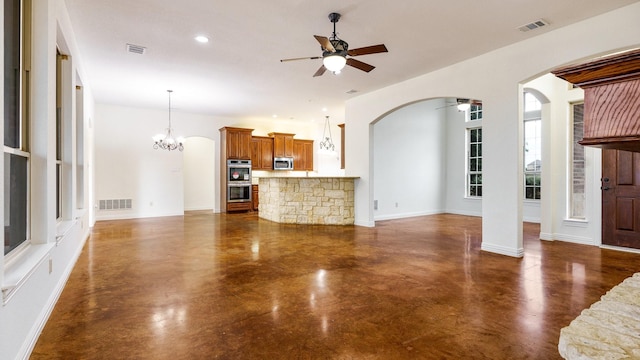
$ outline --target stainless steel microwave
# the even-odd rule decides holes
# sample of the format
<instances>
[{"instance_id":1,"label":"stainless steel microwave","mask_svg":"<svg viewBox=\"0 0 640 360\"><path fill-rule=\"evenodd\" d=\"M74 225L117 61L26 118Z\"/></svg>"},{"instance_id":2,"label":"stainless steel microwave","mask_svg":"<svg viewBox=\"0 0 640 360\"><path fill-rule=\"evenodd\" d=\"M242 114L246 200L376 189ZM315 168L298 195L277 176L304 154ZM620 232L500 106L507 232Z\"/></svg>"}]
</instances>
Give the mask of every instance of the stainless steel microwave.
<instances>
[{"instance_id":1,"label":"stainless steel microwave","mask_svg":"<svg viewBox=\"0 0 640 360\"><path fill-rule=\"evenodd\" d=\"M274 158L273 169L276 170L293 170L293 158L289 157L276 157Z\"/></svg>"}]
</instances>

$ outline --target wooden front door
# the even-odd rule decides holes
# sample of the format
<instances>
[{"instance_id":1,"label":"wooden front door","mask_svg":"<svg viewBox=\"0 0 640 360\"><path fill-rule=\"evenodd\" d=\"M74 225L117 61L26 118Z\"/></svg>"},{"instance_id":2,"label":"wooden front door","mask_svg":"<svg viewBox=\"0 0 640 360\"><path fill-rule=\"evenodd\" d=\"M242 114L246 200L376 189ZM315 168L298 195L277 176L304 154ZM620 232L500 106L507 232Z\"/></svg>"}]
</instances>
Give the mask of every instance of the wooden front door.
<instances>
[{"instance_id":1,"label":"wooden front door","mask_svg":"<svg viewBox=\"0 0 640 360\"><path fill-rule=\"evenodd\" d=\"M605 149L603 153L602 188L602 244L640 249L640 153L619 150Z\"/></svg>"}]
</instances>

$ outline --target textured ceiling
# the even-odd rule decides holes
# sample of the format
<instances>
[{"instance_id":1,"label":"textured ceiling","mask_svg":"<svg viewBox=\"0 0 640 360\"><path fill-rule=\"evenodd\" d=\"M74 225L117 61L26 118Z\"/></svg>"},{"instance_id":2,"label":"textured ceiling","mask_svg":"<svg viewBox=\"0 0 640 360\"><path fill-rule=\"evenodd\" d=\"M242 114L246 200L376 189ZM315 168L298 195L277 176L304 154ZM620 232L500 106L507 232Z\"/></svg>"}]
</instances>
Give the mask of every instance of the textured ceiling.
<instances>
[{"instance_id":1,"label":"textured ceiling","mask_svg":"<svg viewBox=\"0 0 640 360\"><path fill-rule=\"evenodd\" d=\"M331 0L319 1L297 0L200 1L194 0L65 0L76 36L88 82L98 103L157 108L167 107L167 89L173 89L172 104L177 111L207 114L223 118L266 119L277 113L279 119L316 120L324 116L323 107L328 115L342 117L347 99L543 33L636 2L631 0L484 0L406 0L391 2L384 0ZM356 58L377 67L370 74L348 66L339 76L328 73L321 77L311 77L321 64L321 59L281 63L279 59L321 55L321 50L313 35L331 36L332 26L327 17L330 12L339 12L343 16L337 24L338 36L354 48L383 43L390 49L388 53L360 56ZM517 27L542 18L551 24L547 27L523 33ZM126 52L126 43L147 47L144 56ZM204 34L212 40L206 44L196 43L194 36Z\"/></svg>"}]
</instances>

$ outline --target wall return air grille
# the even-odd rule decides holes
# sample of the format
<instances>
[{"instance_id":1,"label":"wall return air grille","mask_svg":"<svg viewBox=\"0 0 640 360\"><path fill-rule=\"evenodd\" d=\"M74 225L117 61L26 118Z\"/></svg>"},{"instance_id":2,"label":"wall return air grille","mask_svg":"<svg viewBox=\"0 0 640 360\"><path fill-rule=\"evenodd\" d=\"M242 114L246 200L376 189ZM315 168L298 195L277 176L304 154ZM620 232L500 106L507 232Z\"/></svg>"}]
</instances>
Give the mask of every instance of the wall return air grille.
<instances>
[{"instance_id":1,"label":"wall return air grille","mask_svg":"<svg viewBox=\"0 0 640 360\"><path fill-rule=\"evenodd\" d=\"M138 45L131 44L127 43L129 44L126 44L127 51L133 53L137 54L142 55L146 52L146 47Z\"/></svg>"},{"instance_id":2,"label":"wall return air grille","mask_svg":"<svg viewBox=\"0 0 640 360\"><path fill-rule=\"evenodd\" d=\"M99 210L115 210L132 209L132 199L111 199L107 200L99 200Z\"/></svg>"}]
</instances>

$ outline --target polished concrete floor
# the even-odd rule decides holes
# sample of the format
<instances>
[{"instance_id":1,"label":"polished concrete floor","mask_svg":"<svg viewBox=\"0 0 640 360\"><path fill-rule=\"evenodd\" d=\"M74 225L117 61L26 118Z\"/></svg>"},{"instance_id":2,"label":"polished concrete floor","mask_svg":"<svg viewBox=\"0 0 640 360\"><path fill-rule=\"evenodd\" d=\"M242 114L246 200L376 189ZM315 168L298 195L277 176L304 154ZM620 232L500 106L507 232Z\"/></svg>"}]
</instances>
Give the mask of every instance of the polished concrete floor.
<instances>
[{"instance_id":1,"label":"polished concrete floor","mask_svg":"<svg viewBox=\"0 0 640 360\"><path fill-rule=\"evenodd\" d=\"M480 251L481 219L454 215L439 215L379 222L376 228L355 227L283 225L260 219L253 213L228 215L195 212L179 217L98 222L32 354L32 359L556 359L559 330L609 289L640 269L640 255L560 242L544 242L537 240L538 226L525 223L525 257L518 259Z\"/></svg>"}]
</instances>

